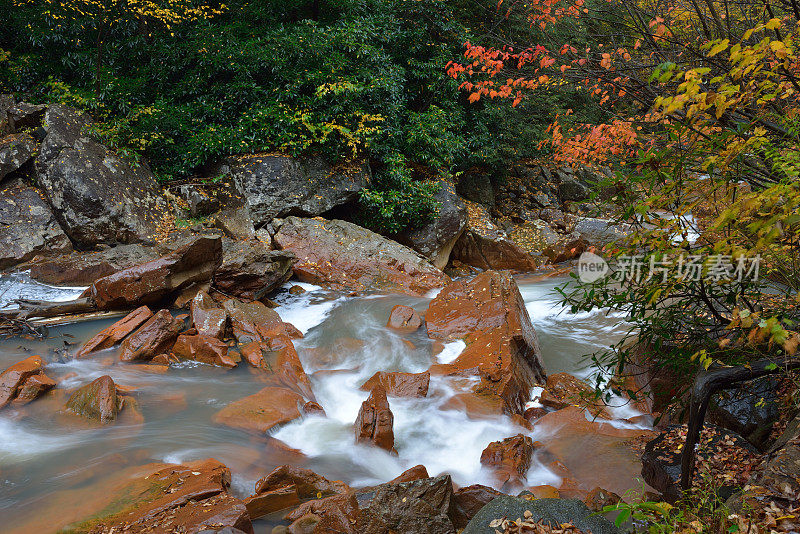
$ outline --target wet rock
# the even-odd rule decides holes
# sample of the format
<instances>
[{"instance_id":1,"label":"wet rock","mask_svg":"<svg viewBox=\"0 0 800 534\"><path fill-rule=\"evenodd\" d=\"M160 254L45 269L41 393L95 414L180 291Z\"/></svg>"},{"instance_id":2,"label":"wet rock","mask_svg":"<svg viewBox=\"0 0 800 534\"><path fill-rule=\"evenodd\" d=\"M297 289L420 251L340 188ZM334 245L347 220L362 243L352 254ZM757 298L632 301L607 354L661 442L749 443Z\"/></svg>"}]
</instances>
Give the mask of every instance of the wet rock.
<instances>
[{"instance_id":1,"label":"wet rock","mask_svg":"<svg viewBox=\"0 0 800 534\"><path fill-rule=\"evenodd\" d=\"M399 475L390 481L389 484L395 484L430 478L427 470L424 465L417 465L410 468Z\"/></svg>"},{"instance_id":2,"label":"wet rock","mask_svg":"<svg viewBox=\"0 0 800 534\"><path fill-rule=\"evenodd\" d=\"M365 531L356 529L356 522L358 518L359 508L356 498L352 493L348 493L311 501L304 503L295 510L285 516L285 520L292 521L288 531L292 533L305 533L322 534L331 532L349 534L360 534Z\"/></svg>"},{"instance_id":3,"label":"wet rock","mask_svg":"<svg viewBox=\"0 0 800 534\"><path fill-rule=\"evenodd\" d=\"M363 402L355 423L356 443L370 443L396 454L394 449L393 418L386 395L386 391L381 387L375 387L371 392L369 398Z\"/></svg>"},{"instance_id":4,"label":"wet rock","mask_svg":"<svg viewBox=\"0 0 800 534\"><path fill-rule=\"evenodd\" d=\"M770 432L779 415L778 381L773 377L764 377L749 382L735 389L721 391L713 398L708 410L707 420L719 426L730 430L742 436L757 448L762 450L766 447Z\"/></svg>"},{"instance_id":5,"label":"wet rock","mask_svg":"<svg viewBox=\"0 0 800 534\"><path fill-rule=\"evenodd\" d=\"M422 324L422 320L418 313L411 307L403 305L397 305L392 308L389 319L386 326L402 332L413 332L419 329Z\"/></svg>"},{"instance_id":6,"label":"wet rock","mask_svg":"<svg viewBox=\"0 0 800 534\"><path fill-rule=\"evenodd\" d=\"M604 518L593 514L584 503L576 499L554 499L548 498L532 500L508 496L499 496L494 499L476 514L461 534L494 534L495 528L488 526L493 520L505 517L514 519L525 517L526 510L531 513L530 522L544 521L554 528L564 523L571 523L582 531L594 534L621 534L621 531Z\"/></svg>"},{"instance_id":7,"label":"wet rock","mask_svg":"<svg viewBox=\"0 0 800 534\"><path fill-rule=\"evenodd\" d=\"M32 356L9 367L0 374L0 409L11 403L17 396L24 383L32 376L42 374L45 363L40 356Z\"/></svg>"},{"instance_id":8,"label":"wet rock","mask_svg":"<svg viewBox=\"0 0 800 534\"><path fill-rule=\"evenodd\" d=\"M290 389L279 387L265 387L259 392L229 404L213 416L214 423L262 435L274 427L287 423L303 415L299 409L305 402L302 396Z\"/></svg>"},{"instance_id":9,"label":"wet rock","mask_svg":"<svg viewBox=\"0 0 800 534\"><path fill-rule=\"evenodd\" d=\"M13 172L17 170L30 160L35 154L38 147L38 144L34 138L26 133L8 135L4 137L0 136L0 181Z\"/></svg>"},{"instance_id":10,"label":"wet rock","mask_svg":"<svg viewBox=\"0 0 800 534\"><path fill-rule=\"evenodd\" d=\"M302 332L296 327L293 324L284 322L284 329L286 334L292 339L302 339L304 336Z\"/></svg>"},{"instance_id":11,"label":"wet rock","mask_svg":"<svg viewBox=\"0 0 800 534\"><path fill-rule=\"evenodd\" d=\"M452 251L451 258L480 269L507 269L524 272L536 270L541 260L532 255L521 247L510 238L507 233L494 223L486 209L474 203L468 203L468 226L465 232L456 242Z\"/></svg>"},{"instance_id":12,"label":"wet rock","mask_svg":"<svg viewBox=\"0 0 800 534\"><path fill-rule=\"evenodd\" d=\"M256 483L255 489L256 495L288 486L294 486L296 493L301 499L316 498L349 492L350 488L344 483L340 481L332 481L308 469L288 465L284 465L275 469Z\"/></svg>"},{"instance_id":13,"label":"wet rock","mask_svg":"<svg viewBox=\"0 0 800 534\"><path fill-rule=\"evenodd\" d=\"M259 300L273 290L287 281L292 276L292 267L296 260L293 254L282 251L270 251L260 240L238 241L223 239L223 261L214 274L213 286L227 295L237 298L248 300Z\"/></svg>"},{"instance_id":14,"label":"wet rock","mask_svg":"<svg viewBox=\"0 0 800 534\"><path fill-rule=\"evenodd\" d=\"M36 261L30 265L30 277L46 284L61 285L89 286L98 279L141 264L157 259L162 255L157 249L139 244L120 245L97 252L75 252L68 254Z\"/></svg>"},{"instance_id":15,"label":"wet rock","mask_svg":"<svg viewBox=\"0 0 800 534\"><path fill-rule=\"evenodd\" d=\"M31 260L36 256L47 256L69 253L72 249L72 244L55 219L50 208L36 189L24 186L20 180L12 180L0 188L0 270Z\"/></svg>"},{"instance_id":16,"label":"wet rock","mask_svg":"<svg viewBox=\"0 0 800 534\"><path fill-rule=\"evenodd\" d=\"M448 364L438 364L431 367L431 374L478 376L481 381L472 389L476 394L496 398L503 410L508 414L523 413L533 385L545 381L545 373L541 358L537 335L532 325L515 281L509 272L487 271L470 280L458 280L445 287L430 304L426 316L427 331L431 338L441 340L463 339L468 346L456 360Z\"/></svg>"},{"instance_id":17,"label":"wet rock","mask_svg":"<svg viewBox=\"0 0 800 534\"><path fill-rule=\"evenodd\" d=\"M242 302L235 299L230 299L223 302L223 307L230 319L234 336L239 344L246 344L256 341L260 342L268 340L276 336L285 335L285 329L278 313L259 302Z\"/></svg>"},{"instance_id":18,"label":"wet rock","mask_svg":"<svg viewBox=\"0 0 800 534\"><path fill-rule=\"evenodd\" d=\"M167 352L171 349L183 327L183 321L174 318L167 309L163 309L154 314L137 330L126 338L121 345L119 359L124 362L147 361L160 354Z\"/></svg>"},{"instance_id":19,"label":"wet rock","mask_svg":"<svg viewBox=\"0 0 800 534\"><path fill-rule=\"evenodd\" d=\"M360 389L366 391L371 391L378 387L384 389L387 395L399 397L426 397L428 391L430 379L430 374L428 371L420 373L386 372L381 371L376 373L362 385Z\"/></svg>"},{"instance_id":20,"label":"wet rock","mask_svg":"<svg viewBox=\"0 0 800 534\"><path fill-rule=\"evenodd\" d=\"M478 484L457 489L453 495L454 506L452 516L453 523L456 529L463 529L476 514L487 504L495 498L505 494L490 487Z\"/></svg>"},{"instance_id":21,"label":"wet rock","mask_svg":"<svg viewBox=\"0 0 800 534\"><path fill-rule=\"evenodd\" d=\"M293 272L303 281L344 289L359 291L370 289L404 292L414 294L423 294L446 283L450 278L412 250L377 234L348 222L337 220L303 219L291 216L284 221L274 239L279 248L293 252L299 258Z\"/></svg>"},{"instance_id":22,"label":"wet rock","mask_svg":"<svg viewBox=\"0 0 800 534\"><path fill-rule=\"evenodd\" d=\"M76 359L84 358L94 352L110 348L121 342L127 336L152 317L153 313L147 306L142 306L133 311L120 320L105 329L101 331L84 344L75 354Z\"/></svg>"},{"instance_id":23,"label":"wet rock","mask_svg":"<svg viewBox=\"0 0 800 534\"><path fill-rule=\"evenodd\" d=\"M232 158L229 163L231 176L239 192L246 200L256 225L266 224L276 217L282 217L290 215L313 216L321 215L337 206L356 200L359 191L369 183L370 173L367 163L350 167L333 167L320 157L296 158L279 155L264 155L256 154Z\"/></svg>"},{"instance_id":24,"label":"wet rock","mask_svg":"<svg viewBox=\"0 0 800 534\"><path fill-rule=\"evenodd\" d=\"M222 261L222 250L220 237L198 237L171 253L158 259L136 266L96 280L91 287L91 294L100 309L122 308L137 305L159 302L172 293L189 286L194 283L208 281Z\"/></svg>"},{"instance_id":25,"label":"wet rock","mask_svg":"<svg viewBox=\"0 0 800 534\"><path fill-rule=\"evenodd\" d=\"M218 307L211 297L204 291L199 291L196 296L192 299L190 306L190 313L193 325L198 333L217 338L222 339L225 333L227 322L227 312L222 308Z\"/></svg>"},{"instance_id":26,"label":"wet rock","mask_svg":"<svg viewBox=\"0 0 800 534\"><path fill-rule=\"evenodd\" d=\"M605 507L615 505L622 502L622 498L618 495L598 487L590 491L584 499L583 499L588 508L594 512L602 512Z\"/></svg>"},{"instance_id":27,"label":"wet rock","mask_svg":"<svg viewBox=\"0 0 800 534\"><path fill-rule=\"evenodd\" d=\"M360 510L355 531L362 534L382 534L388 532L401 532L405 534L454 534L455 530L451 518L453 503L453 487L449 474L434 478L430 478L396 484L383 484L377 487L373 494L359 495Z\"/></svg>"},{"instance_id":28,"label":"wet rock","mask_svg":"<svg viewBox=\"0 0 800 534\"><path fill-rule=\"evenodd\" d=\"M540 394L539 402L547 407L558 410L573 405L581 406L589 410L594 415L611 419L606 406L600 399L596 399L594 389L585 382L568 373L563 372L547 376L546 389Z\"/></svg>"},{"instance_id":29,"label":"wet rock","mask_svg":"<svg viewBox=\"0 0 800 534\"><path fill-rule=\"evenodd\" d=\"M115 383L110 376L104 375L75 391L70 397L66 404L68 410L76 414L89 419L96 420L104 424L112 423L116 419L120 408L120 404Z\"/></svg>"},{"instance_id":30,"label":"wet rock","mask_svg":"<svg viewBox=\"0 0 800 534\"><path fill-rule=\"evenodd\" d=\"M532 439L527 436L520 434L519 435L490 443L483 451L480 459L481 465L492 470L494 477L503 488L519 486L524 483L526 474L531 464L534 447Z\"/></svg>"},{"instance_id":31,"label":"wet rock","mask_svg":"<svg viewBox=\"0 0 800 534\"><path fill-rule=\"evenodd\" d=\"M120 158L111 150L87 137L83 131L91 122L88 116L62 105L51 105L44 116L43 125L46 135L35 162L37 180L54 211L56 218L69 236L77 246L87 248L99 243L127 243L147 240L154 234L166 206L156 179L145 165L132 165Z\"/></svg>"},{"instance_id":32,"label":"wet rock","mask_svg":"<svg viewBox=\"0 0 800 534\"><path fill-rule=\"evenodd\" d=\"M35 400L55 387L56 382L42 372L31 376L26 379L19 389L14 402L21 403L26 403Z\"/></svg>"},{"instance_id":33,"label":"wet rock","mask_svg":"<svg viewBox=\"0 0 800 534\"><path fill-rule=\"evenodd\" d=\"M224 342L217 338L203 334L197 334L195 335L179 335L173 347L172 351L177 357L223 367L232 368L237 365L237 360L230 356L228 352L228 345Z\"/></svg>"},{"instance_id":34,"label":"wet rock","mask_svg":"<svg viewBox=\"0 0 800 534\"><path fill-rule=\"evenodd\" d=\"M467 223L467 211L465 203L457 196L453 185L445 180L440 180L440 188L433 197L439 204L439 208L432 221L415 228L405 231L397 237L398 242L407 245L429 260L437 269L444 269L448 263L451 252L456 242L466 229Z\"/></svg>"},{"instance_id":35,"label":"wet rock","mask_svg":"<svg viewBox=\"0 0 800 534\"><path fill-rule=\"evenodd\" d=\"M548 410L542 407L530 407L525 410L523 417L528 421L532 423L539 419L548 413Z\"/></svg>"},{"instance_id":36,"label":"wet rock","mask_svg":"<svg viewBox=\"0 0 800 534\"><path fill-rule=\"evenodd\" d=\"M276 489L267 491L253 495L244 500L248 513L251 519L257 519L266 515L288 508L297 506L301 503L294 485L289 485Z\"/></svg>"}]
</instances>

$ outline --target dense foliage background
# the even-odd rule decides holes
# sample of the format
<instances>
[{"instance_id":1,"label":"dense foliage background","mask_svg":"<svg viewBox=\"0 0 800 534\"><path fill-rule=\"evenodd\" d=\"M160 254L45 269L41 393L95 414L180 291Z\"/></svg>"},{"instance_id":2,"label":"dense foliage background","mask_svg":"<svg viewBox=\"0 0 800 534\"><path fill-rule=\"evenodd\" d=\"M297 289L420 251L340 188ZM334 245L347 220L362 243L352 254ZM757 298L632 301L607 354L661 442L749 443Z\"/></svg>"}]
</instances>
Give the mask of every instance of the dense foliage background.
<instances>
[{"instance_id":1,"label":"dense foliage background","mask_svg":"<svg viewBox=\"0 0 800 534\"><path fill-rule=\"evenodd\" d=\"M494 2L422 0L278 0L205 4L188 0L162 4L182 6L183 10L166 14L132 4L79 0L56 3L49 0L3 0L13 5L0 11L0 88L39 101L60 100L89 110L103 124L97 133L119 150L145 156L160 179L167 181L202 174L203 166L229 154L259 151L279 151L294 154L317 152L332 158L370 158L376 171L373 186L362 197L366 224L384 232L395 232L427 217L435 206L431 198L439 185L431 180L478 164L497 175L512 160L538 156L537 146L554 116L568 108L583 110L588 100L573 89L556 87L542 90L518 107L487 101L472 106L445 71L445 64L462 56L465 42L493 41L533 31L524 17L507 19L496 11Z\"/></svg>"}]
</instances>

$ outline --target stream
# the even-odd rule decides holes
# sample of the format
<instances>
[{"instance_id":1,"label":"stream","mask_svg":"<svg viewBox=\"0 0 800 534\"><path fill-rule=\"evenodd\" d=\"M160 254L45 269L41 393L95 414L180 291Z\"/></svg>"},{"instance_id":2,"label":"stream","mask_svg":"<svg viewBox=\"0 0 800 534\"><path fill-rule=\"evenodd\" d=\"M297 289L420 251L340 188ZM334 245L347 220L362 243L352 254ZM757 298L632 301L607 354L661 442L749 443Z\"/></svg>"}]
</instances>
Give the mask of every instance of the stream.
<instances>
[{"instance_id":1,"label":"stream","mask_svg":"<svg viewBox=\"0 0 800 534\"><path fill-rule=\"evenodd\" d=\"M388 481L413 465L424 464L431 476L449 472L457 485L494 484L489 474L480 468L481 451L490 443L525 431L504 416L491 419L469 419L464 411L447 408L453 391L446 377L432 377L427 398L390 398L397 456L375 447L355 446L352 425L367 394L358 387L377 371L422 372L433 363L453 361L464 347L463 342L448 343L439 353L423 328L412 334L399 334L385 327L392 306L404 303L423 313L431 299L397 295L344 296L307 284L289 283L275 298L279 315L306 335L294 343L326 416L308 416L287 424L271 435L300 455L275 442L211 423L212 415L227 404L264 388L258 372L245 365L229 370L186 361L161 374L117 362L115 348L80 361L69 357L87 339L116 320L110 319L52 327L46 340L9 339L0 341L0 370L35 353L48 360L47 374L58 382L57 391L24 407L10 407L0 413L0 515L4 520L3 532L51 531L62 525L63 495L89 487L105 475L126 466L155 462L175 463L212 457L226 464L233 473L232 491L241 498L252 493L255 481L280 464L293 463L357 487ZM532 322L538 334L547 374L565 371L583 378L593 374L584 356L615 343L627 329L621 317L598 312L572 315L560 306L554 289L568 278L517 279ZM121 422L105 429L79 424L59 412L66 398L64 393L105 374L110 375L118 385L132 387L145 421L143 425ZM559 434L559 429L537 425L527 433L544 444L558 442L589 470L620 467L633 488L635 474L625 475L624 458L593 458L578 437ZM0 294L30 298L71 299L81 288L58 289L34 283L22 276L0 278ZM536 457L527 475L528 485L550 484L557 487L562 479ZM622 402L613 412L619 420L607 423L620 428L636 427L625 419L640 414ZM287 291L291 285L301 285L307 292L295 296ZM257 532L270 532L263 520L254 523Z\"/></svg>"}]
</instances>

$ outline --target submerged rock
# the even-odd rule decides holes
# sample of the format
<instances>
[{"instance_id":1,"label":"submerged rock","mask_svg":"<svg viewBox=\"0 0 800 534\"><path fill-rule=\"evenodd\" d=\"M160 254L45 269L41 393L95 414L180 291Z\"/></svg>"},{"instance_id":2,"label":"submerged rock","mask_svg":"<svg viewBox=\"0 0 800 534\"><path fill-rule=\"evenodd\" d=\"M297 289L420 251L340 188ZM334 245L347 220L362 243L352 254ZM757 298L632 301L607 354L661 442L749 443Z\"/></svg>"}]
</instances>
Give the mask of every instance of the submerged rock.
<instances>
[{"instance_id":1,"label":"submerged rock","mask_svg":"<svg viewBox=\"0 0 800 534\"><path fill-rule=\"evenodd\" d=\"M455 361L447 364L438 364L431 367L431 374L478 376L481 380L472 390L490 401L492 396L507 414L522 414L532 387L546 379L536 334L515 281L509 272L487 271L470 280L458 280L445 287L430 304L426 316L428 335L434 339L445 340L463 339L468 346Z\"/></svg>"},{"instance_id":2,"label":"submerged rock","mask_svg":"<svg viewBox=\"0 0 800 534\"><path fill-rule=\"evenodd\" d=\"M303 281L332 287L337 289L397 291L414 294L423 294L448 282L449 277L433 266L424 258L407 247L351 223L339 220L303 219L290 216L284 221L274 239L279 248L293 252L299 258L293 272Z\"/></svg>"},{"instance_id":3,"label":"submerged rock","mask_svg":"<svg viewBox=\"0 0 800 534\"><path fill-rule=\"evenodd\" d=\"M136 266L96 280L91 287L91 295L99 309L125 308L130 306L160 302L169 295L194 283L209 281L222 260L222 250L220 237L197 237L190 242L164 257Z\"/></svg>"},{"instance_id":4,"label":"submerged rock","mask_svg":"<svg viewBox=\"0 0 800 534\"><path fill-rule=\"evenodd\" d=\"M370 443L396 454L394 446L393 422L394 418L389 406L385 391L381 386L373 388L368 399L362 403L355 425L356 443Z\"/></svg>"},{"instance_id":5,"label":"submerged rock","mask_svg":"<svg viewBox=\"0 0 800 534\"><path fill-rule=\"evenodd\" d=\"M99 243L128 243L151 239L162 217L166 206L156 179L144 164L131 165L106 147L87 137L84 129L92 123L89 117L71 108L56 104L48 107L42 124L46 134L35 162L36 178L63 229L78 246L87 248Z\"/></svg>"},{"instance_id":6,"label":"submerged rock","mask_svg":"<svg viewBox=\"0 0 800 534\"><path fill-rule=\"evenodd\" d=\"M153 313L147 306L141 306L110 326L101 331L84 344L75 354L76 359L84 358L94 352L110 348L121 342L127 336L152 317Z\"/></svg>"},{"instance_id":7,"label":"submerged rock","mask_svg":"<svg viewBox=\"0 0 800 534\"><path fill-rule=\"evenodd\" d=\"M422 319L414 309L408 306L402 305L397 305L392 308L387 326L393 329L403 332L413 332L419 329L422 324Z\"/></svg>"},{"instance_id":8,"label":"submerged rock","mask_svg":"<svg viewBox=\"0 0 800 534\"><path fill-rule=\"evenodd\" d=\"M259 392L229 404L213 416L214 423L262 435L274 427L287 423L302 416L301 407L305 402L302 396L292 390L281 387L265 387Z\"/></svg>"},{"instance_id":9,"label":"submerged rock","mask_svg":"<svg viewBox=\"0 0 800 534\"><path fill-rule=\"evenodd\" d=\"M48 256L64 254L72 251L72 244L54 217L50 208L42 198L38 190L25 186L18 180L12 180L0 188L0 270L28 261L37 256Z\"/></svg>"}]
</instances>

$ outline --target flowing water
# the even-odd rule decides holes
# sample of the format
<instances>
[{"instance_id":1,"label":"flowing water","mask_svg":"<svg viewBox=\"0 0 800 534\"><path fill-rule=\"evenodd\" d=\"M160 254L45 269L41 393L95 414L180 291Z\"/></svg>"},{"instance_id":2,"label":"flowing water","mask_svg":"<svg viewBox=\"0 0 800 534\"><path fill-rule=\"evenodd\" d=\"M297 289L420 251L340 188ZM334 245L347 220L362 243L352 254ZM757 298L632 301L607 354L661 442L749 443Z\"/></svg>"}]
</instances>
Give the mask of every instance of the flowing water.
<instances>
[{"instance_id":1,"label":"flowing water","mask_svg":"<svg viewBox=\"0 0 800 534\"><path fill-rule=\"evenodd\" d=\"M0 413L0 514L7 529L24 532L36 529L53 530L70 519L64 490L92 490L102 477L126 467L151 462L177 462L214 457L233 470L233 491L243 497L252 492L255 481L279 464L294 463L357 486L385 482L413 465L424 464L431 475L449 473L457 484L493 483L478 460L487 444L523 431L506 417L470 420L462 410L447 409L454 385L445 378L433 377L426 399L391 398L397 457L372 447L354 445L352 425L367 394L358 387L378 370L420 372L434 363L454 360L465 346L460 342L447 344L441 352L424 334L424 328L413 334L398 334L384 327L392 306L405 303L424 313L430 299L388 294L347 298L304 283L307 292L296 296L284 291L277 296L278 313L306 335L294 342L326 416L308 416L278 429L272 436L303 454L294 453L266 439L212 424L212 415L228 403L261 390L260 374L244 365L230 371L188 361L160 375L135 365L117 364L115 348L87 360L73 361L69 355L87 338L111 323L113 319L53 327L47 340L0 340L0 370L34 353L49 361L46 372L60 384L56 393L22 408L9 408ZM615 343L626 328L621 318L598 313L572 315L560 307L553 288L566 280L555 278L533 281L519 280L520 289L539 338L547 373L565 371L585 377L593 372L583 356ZM60 411L66 398L63 392L105 374L110 375L119 385L133 387L145 421L143 425L124 421L103 429L89 426ZM39 299L42 291L51 299L71 297L78 290L67 290L60 294L18 278L5 284L16 295ZM560 477L536 459L527 476L529 485L560 483ZM560 440L559 429L534 427L529 433L535 440ZM620 407L615 414L622 418L636 414L631 408Z\"/></svg>"}]
</instances>

